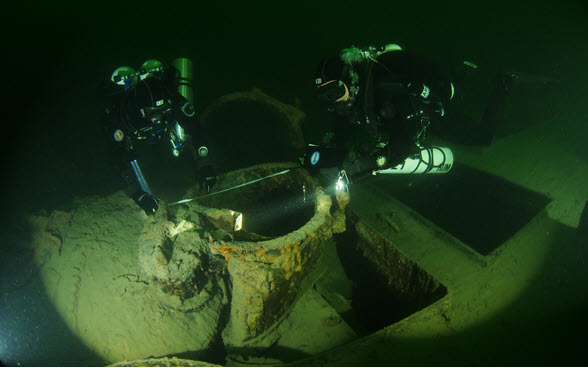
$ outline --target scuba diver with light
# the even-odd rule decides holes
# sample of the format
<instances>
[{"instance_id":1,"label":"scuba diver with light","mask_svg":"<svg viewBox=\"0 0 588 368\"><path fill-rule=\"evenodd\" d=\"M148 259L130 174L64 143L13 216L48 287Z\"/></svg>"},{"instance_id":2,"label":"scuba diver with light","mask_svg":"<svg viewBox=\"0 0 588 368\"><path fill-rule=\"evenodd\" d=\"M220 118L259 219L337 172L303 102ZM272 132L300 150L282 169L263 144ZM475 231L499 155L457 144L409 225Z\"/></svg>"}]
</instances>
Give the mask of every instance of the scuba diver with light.
<instances>
[{"instance_id":1,"label":"scuba diver with light","mask_svg":"<svg viewBox=\"0 0 588 368\"><path fill-rule=\"evenodd\" d=\"M446 173L452 169L453 155L449 148L427 144L427 138L433 135L453 143L467 145L490 145L513 81L520 77L514 73L501 73L481 121L478 125L453 108L455 88L449 77L436 64L421 56L404 50L396 44L390 44L383 47L370 47L364 50L354 46L342 50L338 56L325 58L320 62L315 78L315 85L319 100L327 106L336 116L334 132L327 134L321 145L308 145L302 164L307 168L318 170L336 167L339 171L338 178L349 177L354 180L378 174Z\"/></svg>"},{"instance_id":2,"label":"scuba diver with light","mask_svg":"<svg viewBox=\"0 0 588 368\"><path fill-rule=\"evenodd\" d=\"M161 144L169 144L170 153L177 158L186 150L193 156L200 188L208 193L216 182L216 175L210 160L204 132L200 124L196 121L191 82L191 63L189 59L180 58L173 61L172 65L164 65L156 60L149 60L142 65L138 72L127 66L117 68L112 74L110 80L101 86L101 93L108 103L104 117L104 128L115 159L114 165L119 174L126 193L150 216L159 208L159 200L152 192L141 170L136 153L136 148L140 145Z\"/></svg>"}]
</instances>

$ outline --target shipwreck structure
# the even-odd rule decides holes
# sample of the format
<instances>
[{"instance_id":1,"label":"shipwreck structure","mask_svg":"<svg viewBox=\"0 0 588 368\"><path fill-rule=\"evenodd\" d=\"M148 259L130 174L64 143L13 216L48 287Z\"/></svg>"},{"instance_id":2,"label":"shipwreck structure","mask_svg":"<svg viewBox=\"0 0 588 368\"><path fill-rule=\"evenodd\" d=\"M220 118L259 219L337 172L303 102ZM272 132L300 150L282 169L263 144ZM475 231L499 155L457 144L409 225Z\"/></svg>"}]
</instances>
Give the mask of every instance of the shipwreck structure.
<instances>
[{"instance_id":1,"label":"shipwreck structure","mask_svg":"<svg viewBox=\"0 0 588 368\"><path fill-rule=\"evenodd\" d=\"M161 208L144 230L139 241L139 263L146 279L157 282L165 292L179 296L184 303L189 303L204 290L207 296L224 287L223 276L228 273L230 284L230 317L223 335L226 345L240 346L272 329L290 310L306 277L311 273L325 243L333 234L345 231L345 207L349 200L348 194L343 191L331 196L304 170L293 164L277 163L260 165L231 172L221 177L217 187L218 191L281 172L285 173L243 188L184 204L180 207ZM218 259L224 260L224 270Z\"/></svg>"}]
</instances>

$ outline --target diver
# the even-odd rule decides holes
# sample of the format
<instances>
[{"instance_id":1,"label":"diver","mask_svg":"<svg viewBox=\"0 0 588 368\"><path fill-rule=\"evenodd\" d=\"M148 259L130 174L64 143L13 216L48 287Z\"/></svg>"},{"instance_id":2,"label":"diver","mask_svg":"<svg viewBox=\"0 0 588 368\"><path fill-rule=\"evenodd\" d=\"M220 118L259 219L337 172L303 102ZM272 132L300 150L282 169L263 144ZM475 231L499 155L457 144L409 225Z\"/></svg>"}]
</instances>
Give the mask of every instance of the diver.
<instances>
[{"instance_id":1,"label":"diver","mask_svg":"<svg viewBox=\"0 0 588 368\"><path fill-rule=\"evenodd\" d=\"M120 177L126 193L149 215L154 214L159 206L159 200L151 190L140 168L137 155L137 148L142 145L167 144L172 155L178 157L185 151L194 158L196 175L202 190L209 192L216 182L216 175L210 159L204 131L196 119L191 82L191 64L189 59L181 58L174 60L173 64L164 64L156 60L150 60L144 63L138 71L126 66L117 68L112 74L110 80L104 82L100 87L100 94L105 98L107 106L103 117L105 134L113 157L113 165Z\"/></svg>"},{"instance_id":2,"label":"diver","mask_svg":"<svg viewBox=\"0 0 588 368\"><path fill-rule=\"evenodd\" d=\"M454 109L455 88L449 76L437 65L426 58L403 49L394 43L382 47L370 47L364 50L354 46L342 50L338 56L324 58L319 64L315 78L315 85L319 101L323 102L336 117L334 131L327 134L320 145L309 145L302 161L304 166L311 169L334 167L346 171L347 175L362 178L368 175L383 173L444 173L452 169L453 157L450 149L427 144L429 136L438 137L450 142L465 145L490 145L502 115L508 93L519 77L517 73L503 73L499 75L482 118L479 124Z\"/></svg>"}]
</instances>

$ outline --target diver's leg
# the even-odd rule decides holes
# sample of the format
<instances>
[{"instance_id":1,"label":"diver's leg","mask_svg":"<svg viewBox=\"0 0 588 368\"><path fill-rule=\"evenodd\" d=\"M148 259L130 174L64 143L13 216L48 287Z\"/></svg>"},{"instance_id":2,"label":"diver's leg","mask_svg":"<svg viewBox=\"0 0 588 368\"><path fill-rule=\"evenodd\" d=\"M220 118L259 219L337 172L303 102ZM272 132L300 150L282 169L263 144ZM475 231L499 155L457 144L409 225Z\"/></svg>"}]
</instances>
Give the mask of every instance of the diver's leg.
<instances>
[{"instance_id":1,"label":"diver's leg","mask_svg":"<svg viewBox=\"0 0 588 368\"><path fill-rule=\"evenodd\" d=\"M494 138L497 126L503 118L509 90L512 88L512 77L506 74L502 74L498 76L496 85L494 90L490 96L489 100L479 125L479 131L477 134L477 138L478 144L486 146L490 144Z\"/></svg>"},{"instance_id":2,"label":"diver's leg","mask_svg":"<svg viewBox=\"0 0 588 368\"><path fill-rule=\"evenodd\" d=\"M502 120L510 86L509 77L501 75L498 79L495 88L490 96L481 121L477 124L473 119L454 109L448 109L438 127L433 126L434 134L455 144L481 146L488 146L493 140L498 123Z\"/></svg>"}]
</instances>

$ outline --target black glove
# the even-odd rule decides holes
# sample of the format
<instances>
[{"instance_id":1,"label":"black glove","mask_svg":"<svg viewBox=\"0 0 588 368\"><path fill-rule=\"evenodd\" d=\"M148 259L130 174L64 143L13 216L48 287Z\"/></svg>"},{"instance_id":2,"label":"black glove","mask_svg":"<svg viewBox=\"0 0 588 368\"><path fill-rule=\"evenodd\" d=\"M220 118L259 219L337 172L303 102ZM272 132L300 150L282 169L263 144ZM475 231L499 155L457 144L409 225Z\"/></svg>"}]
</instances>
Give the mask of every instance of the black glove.
<instances>
[{"instance_id":1,"label":"black glove","mask_svg":"<svg viewBox=\"0 0 588 368\"><path fill-rule=\"evenodd\" d=\"M157 210L159 206L159 199L158 199L150 194L140 190L136 192L130 197L139 205L139 207L143 209L147 215L154 215Z\"/></svg>"},{"instance_id":2,"label":"black glove","mask_svg":"<svg viewBox=\"0 0 588 368\"><path fill-rule=\"evenodd\" d=\"M208 193L213 188L217 181L217 177L216 176L215 171L211 164L208 164L203 166L199 166L197 170L198 170L197 175L201 190L205 190Z\"/></svg>"},{"instance_id":3,"label":"black glove","mask_svg":"<svg viewBox=\"0 0 588 368\"><path fill-rule=\"evenodd\" d=\"M408 158L420 152L419 148L415 143L410 140L399 138L392 138L386 145L385 147L378 147L373 151L371 155L374 159L375 170L379 170L391 168L403 163Z\"/></svg>"},{"instance_id":4,"label":"black glove","mask_svg":"<svg viewBox=\"0 0 588 368\"><path fill-rule=\"evenodd\" d=\"M374 169L381 170L388 169L402 163L408 157L408 153L398 147L394 147L394 150L389 144L384 147L379 147L375 149L371 156L374 158Z\"/></svg>"}]
</instances>

